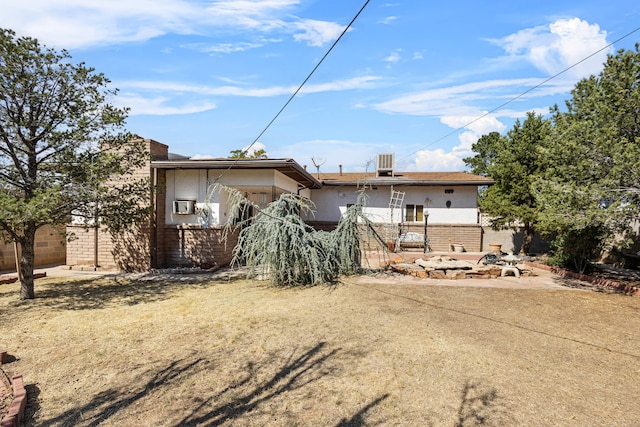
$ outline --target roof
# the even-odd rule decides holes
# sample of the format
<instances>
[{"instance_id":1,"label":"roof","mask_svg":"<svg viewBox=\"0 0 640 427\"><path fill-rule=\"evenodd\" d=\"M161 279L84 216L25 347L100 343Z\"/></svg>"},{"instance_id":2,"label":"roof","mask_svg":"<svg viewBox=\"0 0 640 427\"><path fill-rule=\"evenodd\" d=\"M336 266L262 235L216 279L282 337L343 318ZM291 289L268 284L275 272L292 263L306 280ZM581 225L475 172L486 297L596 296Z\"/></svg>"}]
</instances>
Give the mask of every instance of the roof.
<instances>
[{"instance_id":1,"label":"roof","mask_svg":"<svg viewBox=\"0 0 640 427\"><path fill-rule=\"evenodd\" d=\"M242 159L220 158L212 158L210 159L190 159L160 160L151 162L151 167L157 169L216 169L221 170L226 169L247 170L270 169L276 170L307 188L321 188L320 182L305 170L305 169L292 159L288 158L282 159Z\"/></svg>"},{"instance_id":2,"label":"roof","mask_svg":"<svg viewBox=\"0 0 640 427\"><path fill-rule=\"evenodd\" d=\"M477 186L491 185L495 183L492 179L485 177L465 172L394 172L393 176L376 176L375 173L320 173L319 180L323 185L334 186L338 186L357 185L366 182L373 185L392 185L415 186L439 186L443 185L450 186L472 185Z\"/></svg>"}]
</instances>

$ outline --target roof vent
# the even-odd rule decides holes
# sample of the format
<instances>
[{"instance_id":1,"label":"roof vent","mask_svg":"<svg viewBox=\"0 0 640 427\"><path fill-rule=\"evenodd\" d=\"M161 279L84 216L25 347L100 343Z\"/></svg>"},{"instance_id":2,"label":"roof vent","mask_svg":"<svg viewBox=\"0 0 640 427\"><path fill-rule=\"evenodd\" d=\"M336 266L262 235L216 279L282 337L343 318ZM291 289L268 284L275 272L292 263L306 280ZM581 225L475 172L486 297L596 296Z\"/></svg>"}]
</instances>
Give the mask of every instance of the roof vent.
<instances>
[{"instance_id":1,"label":"roof vent","mask_svg":"<svg viewBox=\"0 0 640 427\"><path fill-rule=\"evenodd\" d=\"M377 176L393 176L394 157L394 153L379 153L377 156Z\"/></svg>"}]
</instances>

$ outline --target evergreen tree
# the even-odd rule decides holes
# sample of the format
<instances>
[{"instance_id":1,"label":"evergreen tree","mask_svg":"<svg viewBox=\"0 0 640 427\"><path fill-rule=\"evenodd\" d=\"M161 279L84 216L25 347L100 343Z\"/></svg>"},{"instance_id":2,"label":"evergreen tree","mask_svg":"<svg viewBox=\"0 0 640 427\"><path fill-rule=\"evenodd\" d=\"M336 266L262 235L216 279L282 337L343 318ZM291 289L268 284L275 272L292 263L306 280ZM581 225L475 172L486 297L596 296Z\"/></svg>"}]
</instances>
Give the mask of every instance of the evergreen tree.
<instances>
[{"instance_id":1,"label":"evergreen tree","mask_svg":"<svg viewBox=\"0 0 640 427\"><path fill-rule=\"evenodd\" d=\"M555 237L554 246L557 263L583 271L600 253L602 248L613 243L625 243L618 238L629 232L632 221L637 220L640 206L640 52L637 44L634 51L621 51L608 57L603 70L598 76L591 76L577 83L566 103L566 112L556 106L552 111L553 127L545 153L549 166L536 185L537 200L541 209L541 226L543 231Z\"/></svg>"},{"instance_id":2,"label":"evergreen tree","mask_svg":"<svg viewBox=\"0 0 640 427\"><path fill-rule=\"evenodd\" d=\"M134 169L143 165L146 159L142 145L131 142L131 136L123 130L127 110L117 109L107 102L116 92L108 88L109 79L82 64L69 64L70 56L66 51L59 52L43 47L33 38L19 38L10 30L0 29L0 189L0 237L19 244L22 249L18 267L21 274L20 298L25 299L35 298L33 275L35 232L45 224L67 224L72 213L91 221L100 221L112 230L122 230L149 213L149 207L139 203L144 196L148 197L150 189L148 181L126 178ZM113 185L116 176L120 184Z\"/></svg>"},{"instance_id":3,"label":"evergreen tree","mask_svg":"<svg viewBox=\"0 0 640 427\"><path fill-rule=\"evenodd\" d=\"M545 138L549 131L549 123L539 115L529 112L524 122L517 121L505 137L495 132L482 136L472 148L477 154L473 157L465 158L464 162L471 168L471 172L492 178L495 182L482 195L479 201L480 208L493 217L491 226L498 228L509 226L522 226L524 234L523 238L522 251L528 253L536 230L538 207L533 191L534 178L546 167L545 159L541 155Z\"/></svg>"}]
</instances>

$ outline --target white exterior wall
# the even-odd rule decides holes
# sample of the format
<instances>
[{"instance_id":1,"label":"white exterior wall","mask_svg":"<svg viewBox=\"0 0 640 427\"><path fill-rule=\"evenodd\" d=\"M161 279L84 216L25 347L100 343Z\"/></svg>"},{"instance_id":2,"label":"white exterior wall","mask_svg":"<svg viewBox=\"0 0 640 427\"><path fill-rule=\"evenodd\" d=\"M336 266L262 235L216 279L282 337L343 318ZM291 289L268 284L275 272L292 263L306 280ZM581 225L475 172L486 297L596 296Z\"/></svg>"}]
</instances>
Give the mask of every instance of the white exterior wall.
<instances>
[{"instance_id":1,"label":"white exterior wall","mask_svg":"<svg viewBox=\"0 0 640 427\"><path fill-rule=\"evenodd\" d=\"M213 183L222 173L218 170L182 169L170 170L166 171L166 224L198 224L206 226L211 225L223 225L228 221L227 208L227 194L215 194L212 199L206 202L209 183ZM249 199L259 205L261 196L255 192L265 192L270 202L271 194L271 188L277 187L279 191L296 193L298 189L298 182L277 171L276 170L229 170L220 178L219 183L248 193ZM207 208L210 212L207 218L193 214L173 214L173 200L195 200L197 208Z\"/></svg>"},{"instance_id":2,"label":"white exterior wall","mask_svg":"<svg viewBox=\"0 0 640 427\"><path fill-rule=\"evenodd\" d=\"M373 222L402 222L405 217L406 204L423 205L425 213L429 212L429 224L478 224L477 197L477 186L458 186L454 187L436 186L410 187L394 186L393 190L405 192L404 200L401 209L394 209L392 220L389 205L391 194L391 188L387 186L366 190L367 198L365 211ZM317 210L315 217L308 219L318 221L337 222L346 209L348 204L355 204L357 200L357 187L325 187L321 189L311 191L311 197L316 206ZM446 194L444 189L453 190L452 194ZM451 201L451 207L446 207L446 201ZM425 201L428 197L430 201L427 207Z\"/></svg>"}]
</instances>

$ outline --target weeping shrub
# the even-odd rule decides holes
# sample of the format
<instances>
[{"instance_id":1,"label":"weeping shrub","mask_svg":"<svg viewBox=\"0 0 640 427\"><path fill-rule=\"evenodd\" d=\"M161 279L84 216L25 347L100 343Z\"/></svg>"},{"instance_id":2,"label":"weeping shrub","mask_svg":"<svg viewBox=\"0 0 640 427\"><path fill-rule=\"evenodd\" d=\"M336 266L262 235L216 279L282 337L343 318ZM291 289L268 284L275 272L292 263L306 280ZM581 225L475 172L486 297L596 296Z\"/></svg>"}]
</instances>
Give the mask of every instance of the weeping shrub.
<instances>
[{"instance_id":1,"label":"weeping shrub","mask_svg":"<svg viewBox=\"0 0 640 427\"><path fill-rule=\"evenodd\" d=\"M262 275L278 285L285 286L314 285L335 281L340 274L348 275L357 273L361 267L362 236L359 230L364 226L366 230L373 230L370 222L361 211L366 197L362 191L358 199L359 203L348 208L334 231L328 232L315 230L303 221L301 215L313 213L316 207L309 199L293 194L285 194L262 210L253 203L254 208L259 213L250 219L238 224L242 228L239 234L238 242L233 252L233 265L243 264L249 267L253 275ZM250 202L236 190L225 187L220 187L230 194L229 200L230 212L234 216L240 216L241 212Z\"/></svg>"},{"instance_id":2,"label":"weeping shrub","mask_svg":"<svg viewBox=\"0 0 640 427\"><path fill-rule=\"evenodd\" d=\"M320 238L314 230L302 221L300 213L311 209L311 201L291 194L283 194L280 198L258 213L248 224L244 224L239 236L238 243L234 250L234 263L242 262L277 284L284 286L316 284L332 281L335 277L335 270L326 267L328 254L325 239Z\"/></svg>"}]
</instances>

